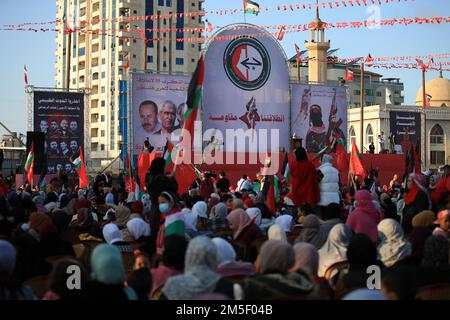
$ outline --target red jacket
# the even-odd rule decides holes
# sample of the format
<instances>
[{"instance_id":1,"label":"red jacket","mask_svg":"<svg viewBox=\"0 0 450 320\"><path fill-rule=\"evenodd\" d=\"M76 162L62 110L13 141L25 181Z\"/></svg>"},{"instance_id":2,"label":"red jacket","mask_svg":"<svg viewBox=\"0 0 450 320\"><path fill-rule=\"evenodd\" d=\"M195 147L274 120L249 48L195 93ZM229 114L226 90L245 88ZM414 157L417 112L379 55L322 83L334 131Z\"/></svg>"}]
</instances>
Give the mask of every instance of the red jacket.
<instances>
[{"instance_id":1,"label":"red jacket","mask_svg":"<svg viewBox=\"0 0 450 320\"><path fill-rule=\"evenodd\" d=\"M320 197L319 184L317 175L316 170L314 166L309 160L297 161L294 159L289 159L289 165L290 175L291 177L289 181L292 187L290 193L286 196L293 201L294 205L298 206L303 203L307 203L314 206L320 201Z\"/></svg>"}]
</instances>

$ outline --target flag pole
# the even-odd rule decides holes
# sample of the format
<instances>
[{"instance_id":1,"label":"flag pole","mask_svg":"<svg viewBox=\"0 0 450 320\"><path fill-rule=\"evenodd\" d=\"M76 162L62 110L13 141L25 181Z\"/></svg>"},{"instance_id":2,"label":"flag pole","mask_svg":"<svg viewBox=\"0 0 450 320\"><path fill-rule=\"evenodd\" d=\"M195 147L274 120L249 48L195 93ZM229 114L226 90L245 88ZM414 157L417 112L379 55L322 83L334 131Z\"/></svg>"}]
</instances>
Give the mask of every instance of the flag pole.
<instances>
[{"instance_id":1,"label":"flag pole","mask_svg":"<svg viewBox=\"0 0 450 320\"><path fill-rule=\"evenodd\" d=\"M364 110L365 96L364 75L365 71L364 70L364 60L363 58L361 65L361 74L360 91L361 89L360 96L360 150L363 151L364 147L364 129L363 131L364 125Z\"/></svg>"},{"instance_id":2,"label":"flag pole","mask_svg":"<svg viewBox=\"0 0 450 320\"><path fill-rule=\"evenodd\" d=\"M298 81L300 84L300 60L297 56L297 75Z\"/></svg>"},{"instance_id":3,"label":"flag pole","mask_svg":"<svg viewBox=\"0 0 450 320\"><path fill-rule=\"evenodd\" d=\"M426 72L426 68L422 66L422 91L423 99L422 110L424 114L424 136L425 134L424 145L424 170L426 170L427 166L427 137L426 118Z\"/></svg>"}]
</instances>

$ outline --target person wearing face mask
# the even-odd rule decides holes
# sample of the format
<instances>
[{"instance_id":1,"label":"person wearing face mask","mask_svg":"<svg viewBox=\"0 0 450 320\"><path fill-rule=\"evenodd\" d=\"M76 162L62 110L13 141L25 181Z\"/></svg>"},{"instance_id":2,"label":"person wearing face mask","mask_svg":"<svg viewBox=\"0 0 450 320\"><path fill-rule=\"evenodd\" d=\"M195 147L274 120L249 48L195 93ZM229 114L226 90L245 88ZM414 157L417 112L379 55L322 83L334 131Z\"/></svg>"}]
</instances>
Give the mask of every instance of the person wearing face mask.
<instances>
[{"instance_id":1,"label":"person wearing face mask","mask_svg":"<svg viewBox=\"0 0 450 320\"><path fill-rule=\"evenodd\" d=\"M161 211L160 222L160 226L159 231L157 237L156 245L157 249L157 254L162 255L164 245L164 241L165 237L175 234L183 236L185 235L185 226L184 215L181 210L177 204L175 197L169 192L164 191L160 193L158 198L159 208L160 213Z\"/></svg>"}]
</instances>

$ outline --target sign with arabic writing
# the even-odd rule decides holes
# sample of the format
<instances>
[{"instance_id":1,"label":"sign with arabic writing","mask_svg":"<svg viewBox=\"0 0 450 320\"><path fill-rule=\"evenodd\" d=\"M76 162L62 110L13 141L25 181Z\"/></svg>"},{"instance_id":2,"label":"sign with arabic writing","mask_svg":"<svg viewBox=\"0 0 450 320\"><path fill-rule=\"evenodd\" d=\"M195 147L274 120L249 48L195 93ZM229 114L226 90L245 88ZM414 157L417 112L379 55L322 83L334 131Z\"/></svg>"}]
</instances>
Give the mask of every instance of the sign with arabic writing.
<instances>
[{"instance_id":1,"label":"sign with arabic writing","mask_svg":"<svg viewBox=\"0 0 450 320\"><path fill-rule=\"evenodd\" d=\"M34 132L45 132L45 146L47 173L54 174L64 169L69 174L76 172L71 160L78 156L80 147L83 151L84 145L84 93L68 92L34 91Z\"/></svg>"},{"instance_id":2,"label":"sign with arabic writing","mask_svg":"<svg viewBox=\"0 0 450 320\"><path fill-rule=\"evenodd\" d=\"M145 73L132 73L131 78L131 106L132 110L133 154L144 153L144 143L147 138L150 144L154 149L153 152L162 152L168 138L176 143L179 138L175 134L183 125L183 115L186 109L185 103L190 79L188 76L176 76Z\"/></svg>"},{"instance_id":3,"label":"sign with arabic writing","mask_svg":"<svg viewBox=\"0 0 450 320\"><path fill-rule=\"evenodd\" d=\"M399 153L406 153L410 149L411 145L415 145L420 142L421 126L421 122L420 113L418 112L390 111L390 132L389 134L393 133L394 135L395 150Z\"/></svg>"},{"instance_id":4,"label":"sign with arabic writing","mask_svg":"<svg viewBox=\"0 0 450 320\"><path fill-rule=\"evenodd\" d=\"M205 56L205 76L203 96L203 125L204 137L211 137L210 143L222 145L225 152L263 152L267 150L278 151L279 147L289 148L289 98L288 69L284 52L276 39L264 30L252 25L244 25L248 28L239 28L235 31L235 25L230 25L218 32L217 37L230 40L226 41L217 41L213 40L209 43ZM256 37L243 36L256 33ZM240 141L243 137L247 138L245 142ZM227 139L227 129L230 134ZM214 132L208 135L208 131Z\"/></svg>"},{"instance_id":5,"label":"sign with arabic writing","mask_svg":"<svg viewBox=\"0 0 450 320\"><path fill-rule=\"evenodd\" d=\"M291 107L292 109L292 129L296 136L303 139L303 145L306 149L308 153L316 153L328 146L333 146L340 137L343 141L342 142L346 148L347 133L347 105L346 88L341 86L337 87L318 85L305 85L293 84L292 89Z\"/></svg>"}]
</instances>

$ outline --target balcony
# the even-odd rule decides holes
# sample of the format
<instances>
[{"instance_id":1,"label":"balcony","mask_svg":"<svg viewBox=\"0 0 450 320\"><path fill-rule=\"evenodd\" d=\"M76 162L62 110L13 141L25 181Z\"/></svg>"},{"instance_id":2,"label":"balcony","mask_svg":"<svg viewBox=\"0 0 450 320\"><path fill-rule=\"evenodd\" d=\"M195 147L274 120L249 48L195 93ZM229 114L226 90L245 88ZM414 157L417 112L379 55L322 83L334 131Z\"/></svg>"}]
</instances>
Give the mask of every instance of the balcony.
<instances>
[{"instance_id":1,"label":"balcony","mask_svg":"<svg viewBox=\"0 0 450 320\"><path fill-rule=\"evenodd\" d=\"M97 138L98 138L98 128L92 128L91 131L91 137L92 139ZM98 139L97 140L98 142Z\"/></svg>"},{"instance_id":2,"label":"balcony","mask_svg":"<svg viewBox=\"0 0 450 320\"><path fill-rule=\"evenodd\" d=\"M94 100L91 100L91 109L95 109L98 108L98 101L100 100L96 99L92 99Z\"/></svg>"}]
</instances>

